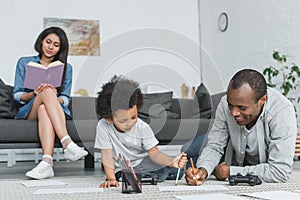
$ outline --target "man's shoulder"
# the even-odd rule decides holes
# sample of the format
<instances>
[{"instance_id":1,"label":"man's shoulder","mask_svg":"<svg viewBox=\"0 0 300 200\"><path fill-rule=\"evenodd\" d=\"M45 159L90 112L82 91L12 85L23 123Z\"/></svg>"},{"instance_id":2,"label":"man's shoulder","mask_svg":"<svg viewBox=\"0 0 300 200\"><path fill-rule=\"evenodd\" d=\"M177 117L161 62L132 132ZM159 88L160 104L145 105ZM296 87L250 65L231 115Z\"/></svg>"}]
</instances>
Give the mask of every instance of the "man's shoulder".
<instances>
[{"instance_id":1,"label":"man's shoulder","mask_svg":"<svg viewBox=\"0 0 300 200\"><path fill-rule=\"evenodd\" d=\"M271 114L275 114L288 107L289 107L293 108L293 104L283 95L277 90L273 88L268 88L267 93L268 98L267 99L266 107L267 111L273 113Z\"/></svg>"},{"instance_id":2,"label":"man's shoulder","mask_svg":"<svg viewBox=\"0 0 300 200\"><path fill-rule=\"evenodd\" d=\"M273 88L268 88L267 93L268 98L267 102L270 106L274 107L273 106L285 107L286 106L290 106L293 104L286 98L288 97L286 97L277 90Z\"/></svg>"}]
</instances>

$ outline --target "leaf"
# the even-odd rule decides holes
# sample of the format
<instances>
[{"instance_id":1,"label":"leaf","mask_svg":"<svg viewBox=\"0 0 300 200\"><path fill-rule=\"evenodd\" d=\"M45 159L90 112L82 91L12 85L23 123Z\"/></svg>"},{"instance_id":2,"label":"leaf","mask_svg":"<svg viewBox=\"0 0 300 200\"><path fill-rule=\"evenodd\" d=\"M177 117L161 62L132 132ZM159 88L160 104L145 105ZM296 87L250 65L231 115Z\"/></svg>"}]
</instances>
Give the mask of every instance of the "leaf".
<instances>
[{"instance_id":1,"label":"leaf","mask_svg":"<svg viewBox=\"0 0 300 200\"><path fill-rule=\"evenodd\" d=\"M265 68L263 71L263 75L267 75L268 74L269 75L271 71L271 68Z\"/></svg>"},{"instance_id":2,"label":"leaf","mask_svg":"<svg viewBox=\"0 0 300 200\"><path fill-rule=\"evenodd\" d=\"M287 62L287 55L283 55L277 51L273 51L272 58L278 62L279 62L278 66L273 67L272 65L268 67L263 70L263 74L266 78L268 87L276 88L280 91L281 91L283 95L287 96L288 98L294 105L295 110L297 110L295 104L297 103L295 102L300 103L300 94L296 92L298 86L299 88L300 78L300 69L298 65L293 63L290 66ZM293 91L295 91L295 96L293 92L293 98L289 97L289 95L287 95ZM274 80L275 84L273 82Z\"/></svg>"},{"instance_id":3,"label":"leaf","mask_svg":"<svg viewBox=\"0 0 300 200\"><path fill-rule=\"evenodd\" d=\"M299 72L300 71L298 66L297 65L293 65L291 68L292 71Z\"/></svg>"},{"instance_id":4,"label":"leaf","mask_svg":"<svg viewBox=\"0 0 300 200\"><path fill-rule=\"evenodd\" d=\"M273 54L273 58L278 61L280 60L280 57L278 51L275 51Z\"/></svg>"},{"instance_id":5,"label":"leaf","mask_svg":"<svg viewBox=\"0 0 300 200\"><path fill-rule=\"evenodd\" d=\"M283 54L282 61L284 62L288 61L287 60L286 56L284 55Z\"/></svg>"},{"instance_id":6,"label":"leaf","mask_svg":"<svg viewBox=\"0 0 300 200\"><path fill-rule=\"evenodd\" d=\"M279 70L274 70L272 74L274 75L272 76L277 76L279 74Z\"/></svg>"},{"instance_id":7,"label":"leaf","mask_svg":"<svg viewBox=\"0 0 300 200\"><path fill-rule=\"evenodd\" d=\"M271 83L267 83L268 86L273 88L277 86L276 85Z\"/></svg>"}]
</instances>

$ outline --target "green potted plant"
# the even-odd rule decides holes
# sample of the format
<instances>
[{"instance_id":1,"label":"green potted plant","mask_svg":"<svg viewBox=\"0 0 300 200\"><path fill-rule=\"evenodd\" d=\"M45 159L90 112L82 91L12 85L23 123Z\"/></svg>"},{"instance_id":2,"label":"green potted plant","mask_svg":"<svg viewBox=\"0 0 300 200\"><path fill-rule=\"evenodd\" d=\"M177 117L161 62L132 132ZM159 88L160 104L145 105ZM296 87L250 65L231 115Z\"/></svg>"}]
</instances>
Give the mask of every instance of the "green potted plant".
<instances>
[{"instance_id":1,"label":"green potted plant","mask_svg":"<svg viewBox=\"0 0 300 200\"><path fill-rule=\"evenodd\" d=\"M287 55L281 54L277 51L273 51L273 59L277 61L277 66L275 67L271 66L266 68L263 70L263 74L267 77L267 83L269 87L277 88L285 96L293 103L295 109L296 115L297 119L298 118L297 111L297 105L300 101L300 95L296 93L297 86L299 85L300 71L298 65L291 63L293 64L288 65L287 62ZM300 142L300 131L298 131L297 135L295 152L295 156L297 156L299 160L300 158L300 148L299 150ZM298 127L299 130L299 121L297 125Z\"/></svg>"},{"instance_id":2,"label":"green potted plant","mask_svg":"<svg viewBox=\"0 0 300 200\"><path fill-rule=\"evenodd\" d=\"M263 74L267 77L267 83L269 87L277 88L277 89L293 103L295 110L296 111L297 111L296 106L300 101L300 95L296 93L297 86L299 85L298 81L300 80L300 68L295 64L294 63L290 64L287 63L287 55L281 54L277 51L273 51L273 59L277 62L277 66L276 67L272 66L268 67L263 70Z\"/></svg>"}]
</instances>

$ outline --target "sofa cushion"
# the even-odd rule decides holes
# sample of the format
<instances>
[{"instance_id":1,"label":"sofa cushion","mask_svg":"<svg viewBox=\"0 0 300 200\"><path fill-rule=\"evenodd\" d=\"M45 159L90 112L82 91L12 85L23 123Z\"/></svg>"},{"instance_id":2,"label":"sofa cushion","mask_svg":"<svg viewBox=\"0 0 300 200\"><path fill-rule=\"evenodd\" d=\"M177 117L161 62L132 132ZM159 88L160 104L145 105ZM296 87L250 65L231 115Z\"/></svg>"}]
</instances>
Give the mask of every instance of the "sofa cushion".
<instances>
[{"instance_id":1,"label":"sofa cushion","mask_svg":"<svg viewBox=\"0 0 300 200\"><path fill-rule=\"evenodd\" d=\"M198 118L200 119L177 119L167 120L164 125L163 127L158 127L154 124L150 124L151 128L152 128L156 138L159 140L159 144L161 145L174 144L178 145L179 144L181 145L185 143L196 136L208 132L213 122L213 120L209 119L202 119Z\"/></svg>"},{"instance_id":2,"label":"sofa cushion","mask_svg":"<svg viewBox=\"0 0 300 200\"><path fill-rule=\"evenodd\" d=\"M0 118L12 119L17 113L17 108L15 105L15 101L13 100L12 93L12 88L8 86L0 79Z\"/></svg>"},{"instance_id":3,"label":"sofa cushion","mask_svg":"<svg viewBox=\"0 0 300 200\"><path fill-rule=\"evenodd\" d=\"M144 104L142 108L138 111L138 117L142 119L148 123L150 123L151 119L158 119L162 118L166 119L167 118L180 118L179 114L170 112L170 109L172 105L172 98L173 92L165 92L163 93L157 93L143 94L144 100Z\"/></svg>"},{"instance_id":4,"label":"sofa cushion","mask_svg":"<svg viewBox=\"0 0 300 200\"><path fill-rule=\"evenodd\" d=\"M194 119L195 118L204 118L209 119L211 118L212 106L211 98L209 93L203 83L201 83L199 87L197 89L195 93L194 99L193 99L194 101L191 107L190 114L190 118Z\"/></svg>"}]
</instances>

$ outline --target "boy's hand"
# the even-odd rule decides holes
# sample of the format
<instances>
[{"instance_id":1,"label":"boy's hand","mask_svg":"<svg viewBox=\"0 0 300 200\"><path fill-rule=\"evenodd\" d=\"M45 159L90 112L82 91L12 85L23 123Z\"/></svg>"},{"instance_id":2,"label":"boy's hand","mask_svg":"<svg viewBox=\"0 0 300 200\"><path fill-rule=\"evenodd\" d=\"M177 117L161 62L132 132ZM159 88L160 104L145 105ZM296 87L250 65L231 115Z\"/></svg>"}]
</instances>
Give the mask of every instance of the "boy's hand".
<instances>
[{"instance_id":1,"label":"boy's hand","mask_svg":"<svg viewBox=\"0 0 300 200\"><path fill-rule=\"evenodd\" d=\"M184 168L187 162L187 154L183 152L181 153L177 156L175 158L173 163L173 167L176 168L182 168L180 169Z\"/></svg>"},{"instance_id":2,"label":"boy's hand","mask_svg":"<svg viewBox=\"0 0 300 200\"><path fill-rule=\"evenodd\" d=\"M99 186L101 188L117 187L119 186L119 182L115 180L108 180L106 181Z\"/></svg>"}]
</instances>

